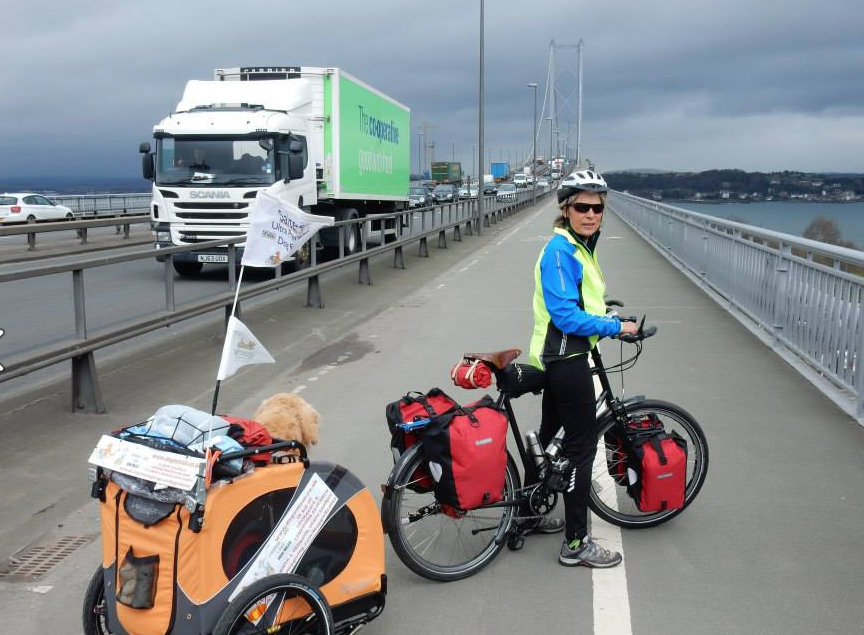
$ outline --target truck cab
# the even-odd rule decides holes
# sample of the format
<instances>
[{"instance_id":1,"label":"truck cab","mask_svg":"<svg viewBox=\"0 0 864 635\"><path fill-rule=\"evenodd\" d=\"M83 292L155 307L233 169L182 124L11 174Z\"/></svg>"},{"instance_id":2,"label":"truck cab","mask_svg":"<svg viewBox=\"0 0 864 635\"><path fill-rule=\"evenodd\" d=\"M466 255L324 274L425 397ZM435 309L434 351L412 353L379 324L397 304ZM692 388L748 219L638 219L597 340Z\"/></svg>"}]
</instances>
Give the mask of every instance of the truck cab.
<instances>
[{"instance_id":1,"label":"truck cab","mask_svg":"<svg viewBox=\"0 0 864 635\"><path fill-rule=\"evenodd\" d=\"M393 170L394 155L384 156L375 148L396 137L395 124L386 127L375 118L376 129L362 137L351 128L358 140L349 175L340 164L340 90L356 89L350 96L370 113L394 102L338 69L303 67L245 67L215 70L214 81L190 80L175 110L153 127L154 146L141 144L144 177L153 180L151 214L157 249L236 237L245 237L249 227L249 212L259 191L266 188L281 199L308 212L332 216L337 220L359 219L369 213L394 211L407 205L407 166L402 188L400 171ZM182 275L196 275L205 263L228 263L226 248L173 254L174 268ZM344 252L349 254L360 249L360 226L356 224L321 232L322 245L339 245L339 232L344 233ZM383 171L382 165L390 170L388 176L369 185L372 170ZM356 110L344 105L345 117L356 117ZM308 259L308 249L297 257ZM356 184L348 180L357 173ZM409 156L406 139L404 153Z\"/></svg>"}]
</instances>

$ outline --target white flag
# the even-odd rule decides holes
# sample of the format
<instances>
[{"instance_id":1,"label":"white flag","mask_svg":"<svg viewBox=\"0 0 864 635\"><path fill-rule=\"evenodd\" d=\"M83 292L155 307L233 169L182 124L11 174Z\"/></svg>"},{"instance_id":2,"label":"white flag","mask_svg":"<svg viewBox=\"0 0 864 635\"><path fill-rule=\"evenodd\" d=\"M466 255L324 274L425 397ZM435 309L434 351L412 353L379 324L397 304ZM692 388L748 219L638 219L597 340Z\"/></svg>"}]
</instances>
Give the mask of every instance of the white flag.
<instances>
[{"instance_id":1,"label":"white flag","mask_svg":"<svg viewBox=\"0 0 864 635\"><path fill-rule=\"evenodd\" d=\"M250 212L250 225L241 264L246 266L261 267L275 267L290 257L322 227L333 225L335 218L309 214L274 194L268 189L259 192Z\"/></svg>"},{"instance_id":2,"label":"white flag","mask_svg":"<svg viewBox=\"0 0 864 635\"><path fill-rule=\"evenodd\" d=\"M245 325L235 317L230 316L219 368L216 380L223 380L233 375L237 370L243 366L252 364L275 363L275 361L269 353Z\"/></svg>"}]
</instances>

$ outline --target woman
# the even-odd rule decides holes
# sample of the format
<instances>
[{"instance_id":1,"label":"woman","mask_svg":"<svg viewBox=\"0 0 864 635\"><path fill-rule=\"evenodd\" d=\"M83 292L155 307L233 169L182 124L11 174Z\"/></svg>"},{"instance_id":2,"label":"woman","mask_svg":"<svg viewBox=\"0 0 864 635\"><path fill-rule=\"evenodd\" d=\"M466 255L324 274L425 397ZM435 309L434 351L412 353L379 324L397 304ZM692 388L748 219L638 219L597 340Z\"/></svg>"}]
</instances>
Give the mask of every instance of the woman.
<instances>
[{"instance_id":1,"label":"woman","mask_svg":"<svg viewBox=\"0 0 864 635\"><path fill-rule=\"evenodd\" d=\"M543 395L541 428L538 435L542 447L546 448L563 425L563 454L569 459L571 469L569 487L563 494L565 509L565 540L559 555L559 562L566 566L612 567L621 562L621 554L607 550L594 543L586 530L592 466L597 444L594 384L588 362L588 353L595 345L600 336L612 337L624 333L637 333L638 326L606 315L604 295L605 285L595 253L608 188L602 176L590 169L575 173L576 180L558 190L559 214L554 223L554 235L545 246L535 266L534 325L529 358L531 364L546 371L547 385ZM550 532L559 521L544 519L543 530Z\"/></svg>"}]
</instances>

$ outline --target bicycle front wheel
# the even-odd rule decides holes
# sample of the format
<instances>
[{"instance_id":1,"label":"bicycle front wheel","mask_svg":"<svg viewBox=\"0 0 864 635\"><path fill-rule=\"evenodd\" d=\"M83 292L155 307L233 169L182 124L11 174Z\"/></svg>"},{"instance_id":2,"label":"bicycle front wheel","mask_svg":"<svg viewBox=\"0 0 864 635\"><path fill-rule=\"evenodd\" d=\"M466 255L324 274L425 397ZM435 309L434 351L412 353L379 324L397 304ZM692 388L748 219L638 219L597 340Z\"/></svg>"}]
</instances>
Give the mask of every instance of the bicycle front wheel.
<instances>
[{"instance_id":1,"label":"bicycle front wheel","mask_svg":"<svg viewBox=\"0 0 864 635\"><path fill-rule=\"evenodd\" d=\"M646 400L626 407L629 418L637 419L655 414L662 423L666 432L675 431L686 440L688 449L684 504L682 508L655 512L642 512L627 492L626 484L620 482L608 472L615 469L614 461L620 460L615 447L606 443L606 433L618 425L610 412L598 419L598 446L592 470L592 482L590 494L590 507L598 516L615 525L627 528L644 528L659 525L679 514L694 500L706 478L708 462L708 447L704 432L692 416L680 407L667 402L656 400Z\"/></svg>"},{"instance_id":2,"label":"bicycle front wheel","mask_svg":"<svg viewBox=\"0 0 864 635\"><path fill-rule=\"evenodd\" d=\"M417 486L420 480L417 470L424 464L419 442L407 450L394 467L389 489L382 503L382 519L396 554L407 567L422 577L437 581L453 581L471 576L492 561L505 545L517 509L515 505L481 508L462 513L456 513L441 506L436 500L433 492ZM508 453L502 502L514 502L520 485L519 473L513 460Z\"/></svg>"}]
</instances>

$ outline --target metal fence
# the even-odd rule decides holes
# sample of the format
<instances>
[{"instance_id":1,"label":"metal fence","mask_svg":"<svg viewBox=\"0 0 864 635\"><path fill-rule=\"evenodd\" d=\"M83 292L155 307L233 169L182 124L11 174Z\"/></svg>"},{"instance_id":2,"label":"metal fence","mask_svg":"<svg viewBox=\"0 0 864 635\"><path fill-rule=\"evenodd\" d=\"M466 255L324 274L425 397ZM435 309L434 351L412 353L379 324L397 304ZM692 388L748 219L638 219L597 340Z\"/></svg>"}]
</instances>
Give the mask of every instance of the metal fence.
<instances>
[{"instance_id":1,"label":"metal fence","mask_svg":"<svg viewBox=\"0 0 864 635\"><path fill-rule=\"evenodd\" d=\"M114 214L135 212L139 213L149 211L151 200L151 193L141 193L100 194L88 195L51 196L47 197L54 202L70 208L75 216L92 215L97 215L101 213L109 213Z\"/></svg>"},{"instance_id":2,"label":"metal fence","mask_svg":"<svg viewBox=\"0 0 864 635\"><path fill-rule=\"evenodd\" d=\"M16 271L0 272L0 283L71 272L73 291L71 299L76 331L65 339L4 359L5 371L0 374L0 383L67 360L72 360L72 408L98 412L105 412L93 353L97 350L197 316L230 307L233 301L237 280L235 267L240 261L237 245L246 241L244 236L158 250L149 247L116 255L95 257L57 264L29 265ZM337 222L335 227L353 224L360 225L361 249L355 253L347 254L343 231L339 232L338 258L319 264L316 249L311 249L311 261L295 272L283 277L281 267L275 267L275 279L244 286L239 295L238 316L244 301L295 283L307 282L307 306L324 307L319 275L352 264L359 265L358 280L359 284L372 284L369 258L392 251L394 268L405 268L403 248L417 242L419 257L428 256L427 239L437 240L437 248L446 248L448 230L455 241L461 241L463 234L470 235L494 224L532 204L532 191L521 191L512 199L486 198L482 222L477 217L477 199ZM86 310L84 270L151 258L164 258L165 308L143 318L122 320L115 326L95 333L88 331ZM175 283L172 259L176 253L210 249L216 247L228 248L228 278L226 292L177 308L175 300ZM382 239L378 246L369 243L370 225L374 222L384 223L388 219L395 222L400 232L390 241ZM538 199L550 192L538 192Z\"/></svg>"},{"instance_id":3,"label":"metal fence","mask_svg":"<svg viewBox=\"0 0 864 635\"><path fill-rule=\"evenodd\" d=\"M864 425L864 375L861 365L864 348L864 316L861 311L864 295L864 252L840 247L730 221L615 192L608 197L609 207L669 259L701 284L720 296L720 302L848 413Z\"/></svg>"}]
</instances>

